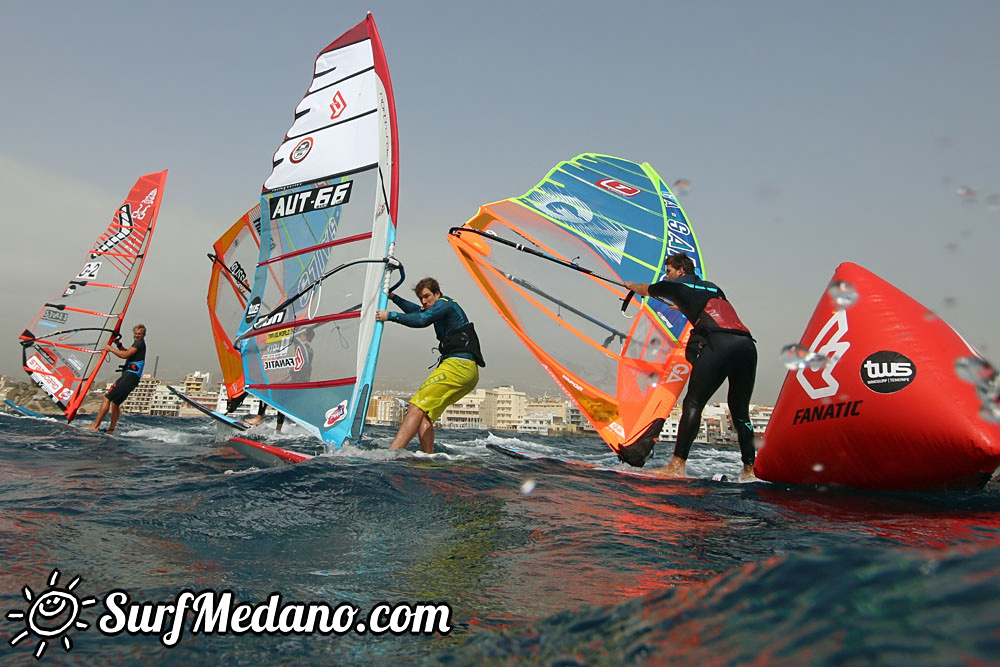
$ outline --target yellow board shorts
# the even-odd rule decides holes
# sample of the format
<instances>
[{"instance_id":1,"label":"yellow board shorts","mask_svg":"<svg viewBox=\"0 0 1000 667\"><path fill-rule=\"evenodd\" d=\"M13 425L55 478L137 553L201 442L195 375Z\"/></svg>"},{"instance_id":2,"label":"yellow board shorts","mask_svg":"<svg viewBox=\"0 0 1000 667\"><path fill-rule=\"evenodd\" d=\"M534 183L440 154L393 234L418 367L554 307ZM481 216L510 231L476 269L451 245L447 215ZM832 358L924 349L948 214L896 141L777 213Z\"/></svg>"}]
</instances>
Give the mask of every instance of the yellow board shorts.
<instances>
[{"instance_id":1,"label":"yellow board shorts","mask_svg":"<svg viewBox=\"0 0 1000 667\"><path fill-rule=\"evenodd\" d=\"M474 389L479 379L478 367L475 361L459 358L451 357L445 359L433 370L410 400L411 403L425 412L432 423L438 420L446 408L459 400Z\"/></svg>"}]
</instances>

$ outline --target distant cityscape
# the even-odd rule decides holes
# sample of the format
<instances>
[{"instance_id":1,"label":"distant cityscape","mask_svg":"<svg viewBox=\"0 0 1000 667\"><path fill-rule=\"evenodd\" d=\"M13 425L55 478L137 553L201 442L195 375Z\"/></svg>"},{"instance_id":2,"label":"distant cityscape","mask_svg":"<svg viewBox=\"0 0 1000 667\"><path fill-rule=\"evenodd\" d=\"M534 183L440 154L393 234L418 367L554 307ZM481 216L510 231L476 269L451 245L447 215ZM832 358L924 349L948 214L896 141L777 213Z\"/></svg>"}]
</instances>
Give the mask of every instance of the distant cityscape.
<instances>
[{"instance_id":1,"label":"distant cityscape","mask_svg":"<svg viewBox=\"0 0 1000 667\"><path fill-rule=\"evenodd\" d=\"M557 396L530 396L510 385L477 389L446 409L434 427L446 429L483 429L545 435L583 435L596 436L596 432L580 411L567 399ZM189 418L194 417L207 418L198 409L186 403L167 388L169 383L190 399L213 411L225 413L228 399L223 381L212 383L210 372L195 371L187 375L181 383L174 384L148 374L144 375L136 388L122 405L122 414L139 414L155 416ZM395 427L400 424L406 412L408 400L414 391L381 389L374 392L370 399L366 419L367 424ZM735 444L737 440L727 404L719 403L706 406L697 442ZM751 405L751 420L755 434L759 437L763 435L773 410L773 406ZM667 419L660 435L661 440L672 440L676 437L681 407L677 404ZM231 416L239 418L257 414L260 401L251 395ZM13 383L10 378L0 376L0 398L5 397L12 386L29 386L29 382ZM90 393L96 397L102 396L113 383L109 382ZM276 415L275 409L268 407L264 415Z\"/></svg>"}]
</instances>

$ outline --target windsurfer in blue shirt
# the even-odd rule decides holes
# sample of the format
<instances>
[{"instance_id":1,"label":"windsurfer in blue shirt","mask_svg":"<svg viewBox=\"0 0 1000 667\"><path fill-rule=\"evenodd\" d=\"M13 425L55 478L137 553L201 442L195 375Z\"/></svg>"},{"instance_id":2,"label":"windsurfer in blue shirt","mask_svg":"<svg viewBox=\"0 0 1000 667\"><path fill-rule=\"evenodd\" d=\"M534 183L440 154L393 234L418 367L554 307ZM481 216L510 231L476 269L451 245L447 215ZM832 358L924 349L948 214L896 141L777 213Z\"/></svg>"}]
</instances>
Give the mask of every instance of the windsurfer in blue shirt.
<instances>
[{"instance_id":1,"label":"windsurfer in blue shirt","mask_svg":"<svg viewBox=\"0 0 1000 667\"><path fill-rule=\"evenodd\" d=\"M692 365L688 389L685 397L673 456L670 462L656 472L664 476L681 477L686 476L686 463L691 445L700 428L702 412L709 399L728 377L728 405L740 445L744 479L753 479L753 466L755 459L754 435L749 415L749 405L755 381L757 350L748 328L742 323L721 289L713 283L702 280L696 275L693 261L684 253L669 255L665 263L666 280L651 284L626 282L624 286L642 296L653 296L669 300L694 326L686 348L686 358Z\"/></svg>"},{"instance_id":2,"label":"windsurfer in blue shirt","mask_svg":"<svg viewBox=\"0 0 1000 667\"><path fill-rule=\"evenodd\" d=\"M414 291L420 301L419 305L390 293L390 298L403 312L376 311L376 320L383 322L390 321L414 328L422 328L433 324L439 343L440 361L410 400L407 413L389 449L405 448L414 435L418 435L422 452L429 453L434 451L434 423L449 405L453 404L474 389L479 379L478 366L485 366L478 339L473 325L457 302L441 293L439 283L433 278L424 278L416 284Z\"/></svg>"},{"instance_id":3,"label":"windsurfer in blue shirt","mask_svg":"<svg viewBox=\"0 0 1000 667\"><path fill-rule=\"evenodd\" d=\"M138 384L141 379L146 352L146 345L145 341L146 327L140 323L133 328L134 343L126 349L117 338L113 348L111 344L105 346L104 350L124 360L121 375L108 391L103 399L94 423L85 429L96 431L107 414L110 408L111 418L107 433L113 434L121 413L121 405Z\"/></svg>"}]
</instances>

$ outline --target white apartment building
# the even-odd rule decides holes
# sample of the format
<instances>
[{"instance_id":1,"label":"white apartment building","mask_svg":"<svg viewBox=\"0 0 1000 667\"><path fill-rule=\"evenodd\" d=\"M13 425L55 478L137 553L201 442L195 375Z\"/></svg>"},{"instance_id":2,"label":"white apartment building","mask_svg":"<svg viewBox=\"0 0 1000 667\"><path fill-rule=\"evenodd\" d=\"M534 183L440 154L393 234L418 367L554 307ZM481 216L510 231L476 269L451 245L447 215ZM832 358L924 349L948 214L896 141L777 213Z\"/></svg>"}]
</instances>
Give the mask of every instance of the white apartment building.
<instances>
[{"instance_id":1,"label":"white apartment building","mask_svg":"<svg viewBox=\"0 0 1000 667\"><path fill-rule=\"evenodd\" d=\"M157 388L161 383L160 379L156 378L149 374L145 374L141 378L137 387L133 390L122 404L121 407L122 412L128 414L150 414L154 394Z\"/></svg>"},{"instance_id":2,"label":"white apartment building","mask_svg":"<svg viewBox=\"0 0 1000 667\"><path fill-rule=\"evenodd\" d=\"M517 432L542 435L546 435L558 428L560 428L553 422L553 413L544 411L533 411L527 411L522 422L517 427Z\"/></svg>"},{"instance_id":3,"label":"white apartment building","mask_svg":"<svg viewBox=\"0 0 1000 667\"><path fill-rule=\"evenodd\" d=\"M486 391L482 389L476 389L445 409L438 422L442 428L451 429L484 429L484 421L481 413L483 405L486 399Z\"/></svg>"},{"instance_id":4,"label":"white apartment building","mask_svg":"<svg viewBox=\"0 0 1000 667\"><path fill-rule=\"evenodd\" d=\"M512 386L501 386L492 389L486 390L481 409L482 420L486 428L501 430L516 430L519 425L525 421L527 398L526 393L515 390Z\"/></svg>"},{"instance_id":5,"label":"white apartment building","mask_svg":"<svg viewBox=\"0 0 1000 667\"><path fill-rule=\"evenodd\" d=\"M369 424L389 426L397 426L401 423L406 411L406 402L400 398L391 396L379 395L374 395L369 399L369 403L365 421Z\"/></svg>"},{"instance_id":6,"label":"white apartment building","mask_svg":"<svg viewBox=\"0 0 1000 667\"><path fill-rule=\"evenodd\" d=\"M178 416L183 401L171 392L170 392L165 384L159 384L155 389L152 396L150 404L149 414L153 416L161 416L174 417Z\"/></svg>"},{"instance_id":7,"label":"white apartment building","mask_svg":"<svg viewBox=\"0 0 1000 667\"><path fill-rule=\"evenodd\" d=\"M759 406L751 405L750 412L750 417L755 436L759 438L763 436L774 409L773 406Z\"/></svg>"},{"instance_id":8,"label":"white apartment building","mask_svg":"<svg viewBox=\"0 0 1000 667\"><path fill-rule=\"evenodd\" d=\"M570 403L563 399L547 397L527 398L525 418L517 428L518 432L540 434L544 435L565 432L567 428Z\"/></svg>"}]
</instances>

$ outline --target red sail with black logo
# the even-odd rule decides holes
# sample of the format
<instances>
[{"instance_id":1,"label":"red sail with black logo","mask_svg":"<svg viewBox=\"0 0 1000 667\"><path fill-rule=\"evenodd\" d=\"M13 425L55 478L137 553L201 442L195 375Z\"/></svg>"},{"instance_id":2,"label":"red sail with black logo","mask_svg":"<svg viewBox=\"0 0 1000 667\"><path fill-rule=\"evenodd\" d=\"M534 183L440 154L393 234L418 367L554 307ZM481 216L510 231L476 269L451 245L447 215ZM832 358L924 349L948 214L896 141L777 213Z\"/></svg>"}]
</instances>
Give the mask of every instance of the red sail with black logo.
<instances>
[{"instance_id":1,"label":"red sail with black logo","mask_svg":"<svg viewBox=\"0 0 1000 667\"><path fill-rule=\"evenodd\" d=\"M144 175L138 179L104 231L81 259L78 272L71 278L60 295L44 303L38 315L20 335L24 369L34 383L48 395L64 413L69 423L76 416L107 355L105 347L118 337L141 271L157 218L167 174L167 170Z\"/></svg>"},{"instance_id":2,"label":"red sail with black logo","mask_svg":"<svg viewBox=\"0 0 1000 667\"><path fill-rule=\"evenodd\" d=\"M755 467L756 476L769 481L797 484L834 484L863 489L914 490L969 487L984 483L1000 464L1000 425L989 419L995 413L996 389L995 377L978 385L959 376L955 365L986 365L979 354L940 317L889 283L856 264L844 263L837 268L830 287L821 299L799 343L809 350L813 365L789 372L780 391ZM845 289L857 298L849 305L838 305L838 296Z\"/></svg>"}]
</instances>

